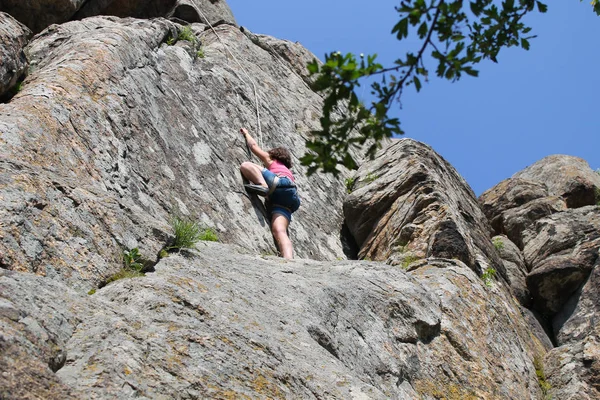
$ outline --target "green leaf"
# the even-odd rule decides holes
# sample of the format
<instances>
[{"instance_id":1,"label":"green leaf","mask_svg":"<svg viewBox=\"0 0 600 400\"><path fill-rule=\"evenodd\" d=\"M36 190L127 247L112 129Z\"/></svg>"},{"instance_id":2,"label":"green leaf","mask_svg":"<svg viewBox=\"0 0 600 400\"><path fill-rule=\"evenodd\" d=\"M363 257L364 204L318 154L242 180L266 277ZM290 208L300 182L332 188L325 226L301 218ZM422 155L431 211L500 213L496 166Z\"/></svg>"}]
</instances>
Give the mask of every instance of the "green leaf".
<instances>
[{"instance_id":1,"label":"green leaf","mask_svg":"<svg viewBox=\"0 0 600 400\"><path fill-rule=\"evenodd\" d=\"M420 81L418 77L416 76L415 75L413 79L415 86L415 87L418 93L420 91L422 86Z\"/></svg>"},{"instance_id":2,"label":"green leaf","mask_svg":"<svg viewBox=\"0 0 600 400\"><path fill-rule=\"evenodd\" d=\"M529 41L523 38L521 40L521 47L526 50L529 50L530 48L530 46Z\"/></svg>"},{"instance_id":3,"label":"green leaf","mask_svg":"<svg viewBox=\"0 0 600 400\"><path fill-rule=\"evenodd\" d=\"M426 36L428 32L428 27L427 22L423 22L418 29L418 35L420 39L424 39Z\"/></svg>"},{"instance_id":4,"label":"green leaf","mask_svg":"<svg viewBox=\"0 0 600 400\"><path fill-rule=\"evenodd\" d=\"M538 10L541 13L546 13L547 11L547 5L539 1L536 2Z\"/></svg>"}]
</instances>

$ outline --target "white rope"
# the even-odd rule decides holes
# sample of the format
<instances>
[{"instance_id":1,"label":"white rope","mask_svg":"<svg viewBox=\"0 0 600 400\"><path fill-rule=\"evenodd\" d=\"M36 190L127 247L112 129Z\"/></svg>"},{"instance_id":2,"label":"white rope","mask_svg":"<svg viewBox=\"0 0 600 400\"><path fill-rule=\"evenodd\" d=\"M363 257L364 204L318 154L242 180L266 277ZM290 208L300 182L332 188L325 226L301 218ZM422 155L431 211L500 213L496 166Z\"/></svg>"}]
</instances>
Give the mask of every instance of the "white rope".
<instances>
[{"instance_id":1,"label":"white rope","mask_svg":"<svg viewBox=\"0 0 600 400\"><path fill-rule=\"evenodd\" d=\"M247 72L243 65L241 64L235 56L229 49L226 43L223 42L221 38L212 25L208 19L200 9L197 6L196 8L202 17L206 22L219 41L224 47L227 51L237 63L246 75L250 81L252 85L255 98L257 125L259 137L259 146L263 148L261 127L260 118L259 103L257 91L254 81ZM247 85L248 83L238 76L239 79Z\"/></svg>"}]
</instances>

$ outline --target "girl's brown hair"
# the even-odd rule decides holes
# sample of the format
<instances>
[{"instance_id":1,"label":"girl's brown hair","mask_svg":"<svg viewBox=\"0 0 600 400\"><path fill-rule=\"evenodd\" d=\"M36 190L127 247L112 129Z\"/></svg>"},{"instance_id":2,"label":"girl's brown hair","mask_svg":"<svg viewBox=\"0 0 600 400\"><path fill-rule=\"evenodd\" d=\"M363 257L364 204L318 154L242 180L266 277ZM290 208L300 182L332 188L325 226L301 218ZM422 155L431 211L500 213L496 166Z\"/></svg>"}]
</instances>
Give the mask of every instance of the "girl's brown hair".
<instances>
[{"instance_id":1,"label":"girl's brown hair","mask_svg":"<svg viewBox=\"0 0 600 400\"><path fill-rule=\"evenodd\" d=\"M283 164L284 165L289 169L293 168L292 167L291 155L287 149L283 147L277 147L268 151L269 156L272 160L276 160Z\"/></svg>"}]
</instances>

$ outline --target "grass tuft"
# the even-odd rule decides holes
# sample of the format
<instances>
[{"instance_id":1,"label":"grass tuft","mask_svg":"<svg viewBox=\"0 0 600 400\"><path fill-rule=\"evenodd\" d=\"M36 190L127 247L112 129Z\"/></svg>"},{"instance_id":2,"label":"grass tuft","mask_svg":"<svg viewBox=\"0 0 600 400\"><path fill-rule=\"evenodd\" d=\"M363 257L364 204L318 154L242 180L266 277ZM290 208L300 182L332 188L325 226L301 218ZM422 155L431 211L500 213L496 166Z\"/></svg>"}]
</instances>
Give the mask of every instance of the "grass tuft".
<instances>
[{"instance_id":1,"label":"grass tuft","mask_svg":"<svg viewBox=\"0 0 600 400\"><path fill-rule=\"evenodd\" d=\"M356 177L352 177L354 178L349 178L345 179L346 192L349 194L352 193L353 189L356 179Z\"/></svg>"},{"instance_id":2,"label":"grass tuft","mask_svg":"<svg viewBox=\"0 0 600 400\"><path fill-rule=\"evenodd\" d=\"M180 216L175 216L170 221L175 237L172 244L164 249L167 251L178 249L192 249L200 241L218 241L218 237L215 231L210 228L203 228L195 221L189 218Z\"/></svg>"},{"instance_id":3,"label":"grass tuft","mask_svg":"<svg viewBox=\"0 0 600 400\"><path fill-rule=\"evenodd\" d=\"M500 250L504 249L504 244L502 240L498 237L497 237L493 239L493 244L496 249L496 250L500 251Z\"/></svg>"},{"instance_id":4,"label":"grass tuft","mask_svg":"<svg viewBox=\"0 0 600 400\"><path fill-rule=\"evenodd\" d=\"M492 287L492 285L494 278L496 274L496 270L493 268L489 267L482 273L481 278L486 286L488 287Z\"/></svg>"}]
</instances>

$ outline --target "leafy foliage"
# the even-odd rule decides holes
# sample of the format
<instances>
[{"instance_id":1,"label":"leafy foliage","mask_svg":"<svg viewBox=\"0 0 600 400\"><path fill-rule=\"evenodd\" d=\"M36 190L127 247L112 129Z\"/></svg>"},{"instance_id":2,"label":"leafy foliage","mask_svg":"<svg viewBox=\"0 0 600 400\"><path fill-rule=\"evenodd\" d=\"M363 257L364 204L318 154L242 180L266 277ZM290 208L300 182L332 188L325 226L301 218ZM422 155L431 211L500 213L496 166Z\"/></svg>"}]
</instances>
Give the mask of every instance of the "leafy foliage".
<instances>
[{"instance_id":1,"label":"leafy foliage","mask_svg":"<svg viewBox=\"0 0 600 400\"><path fill-rule=\"evenodd\" d=\"M118 272L107 279L103 284L107 284L117 280L131 278L141 277L145 276L144 270L146 265L148 261L144 259L140 253L138 248L134 248L129 250L125 250L123 253L123 261L124 265L122 269ZM92 294L96 292L94 288L93 291L88 292L88 294Z\"/></svg>"},{"instance_id":2,"label":"leafy foliage","mask_svg":"<svg viewBox=\"0 0 600 400\"><path fill-rule=\"evenodd\" d=\"M138 248L133 249L124 251L123 256L124 260L125 268L135 271L140 272L144 269L144 266L141 255Z\"/></svg>"},{"instance_id":3,"label":"leafy foliage","mask_svg":"<svg viewBox=\"0 0 600 400\"><path fill-rule=\"evenodd\" d=\"M418 37L420 45L416 51L409 52L395 61L393 66L385 68L376 62L376 55L361 56L333 52L325 56L325 61L322 65L316 60L308 64L308 70L313 79L313 89L325 95L320 130L311 131L312 136L307 142L308 153L301 158L302 164L308 167L309 175L320 169L326 172L339 173L338 164L354 170L358 166L350 153L351 148L358 148L368 143L366 155L372 158L379 147L382 139L403 133L398 119L387 115L394 102L399 102L404 89L412 85L418 93L433 73L440 78L456 82L465 75L476 77L479 73L474 67L483 60L497 62L500 50L510 47L530 48L530 40L535 37L523 21L526 15L533 12L545 13L548 7L539 0L505 0L501 2L492 0L402 0L395 9L400 19L390 32L400 41L407 39L411 34ZM377 99L367 106L360 102L355 91L363 79L374 75L381 76L381 80L371 83L371 93ZM600 2L593 0L592 5L595 12L600 16ZM437 64L433 72L425 61Z\"/></svg>"}]
</instances>

